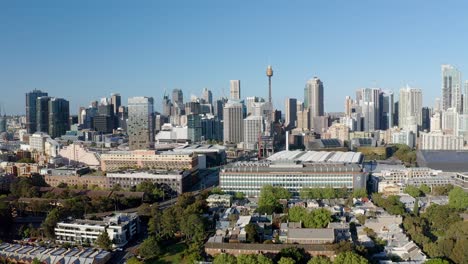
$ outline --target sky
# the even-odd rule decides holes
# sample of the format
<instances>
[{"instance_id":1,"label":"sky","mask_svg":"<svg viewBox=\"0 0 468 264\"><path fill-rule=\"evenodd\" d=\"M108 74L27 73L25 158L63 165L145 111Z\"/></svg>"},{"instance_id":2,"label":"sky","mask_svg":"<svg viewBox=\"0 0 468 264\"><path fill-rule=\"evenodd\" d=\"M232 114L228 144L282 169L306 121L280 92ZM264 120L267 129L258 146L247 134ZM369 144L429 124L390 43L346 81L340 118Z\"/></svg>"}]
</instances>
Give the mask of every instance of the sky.
<instances>
[{"instance_id":1,"label":"sky","mask_svg":"<svg viewBox=\"0 0 468 264\"><path fill-rule=\"evenodd\" d=\"M271 64L275 73L272 80L273 100L275 107L283 109L286 96L303 100L303 90L307 80L316 76L324 82L325 112L343 111L345 95L355 96L355 89L366 87L378 87L396 92L406 84L423 90L424 105L433 106L435 98L441 96L440 64L451 64L468 74L468 17L466 13L468 1L404 0L380 1L371 0L341 1L336 0L258 1L245 0L235 1L204 0L200 1L120 1L116 0L84 1L14 1L0 0L0 101L8 114L25 114L25 93L36 88L70 101L71 113L76 114L78 106L87 106L90 102L117 92L121 94L124 102L131 96L151 96L155 98L155 110L160 110L163 94L175 88L183 89L186 101L193 95L200 96L203 88L212 90L215 98L229 95L229 80L241 79L241 97L256 96L267 98L268 82L265 73L267 65Z\"/></svg>"}]
</instances>

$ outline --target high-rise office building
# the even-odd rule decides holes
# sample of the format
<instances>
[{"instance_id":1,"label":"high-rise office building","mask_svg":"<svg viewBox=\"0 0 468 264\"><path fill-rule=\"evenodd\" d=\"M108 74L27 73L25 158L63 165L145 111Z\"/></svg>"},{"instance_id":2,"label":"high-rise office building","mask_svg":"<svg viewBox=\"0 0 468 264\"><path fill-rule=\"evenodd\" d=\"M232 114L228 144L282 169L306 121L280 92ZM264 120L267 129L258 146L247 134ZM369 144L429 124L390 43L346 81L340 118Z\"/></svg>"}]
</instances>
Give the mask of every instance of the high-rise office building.
<instances>
[{"instance_id":1,"label":"high-rise office building","mask_svg":"<svg viewBox=\"0 0 468 264\"><path fill-rule=\"evenodd\" d=\"M352 113L352 111L353 103L354 103L351 97L350 96L346 96L345 99L344 108L345 106L345 116L350 117Z\"/></svg>"},{"instance_id":2,"label":"high-rise office building","mask_svg":"<svg viewBox=\"0 0 468 264\"><path fill-rule=\"evenodd\" d=\"M443 110L447 110L449 108L454 108L460 114L462 110L462 106L461 99L462 101L461 88L462 83L461 76L461 72L452 65L441 65L442 77L442 93L443 97L442 106Z\"/></svg>"},{"instance_id":3,"label":"high-rise office building","mask_svg":"<svg viewBox=\"0 0 468 264\"><path fill-rule=\"evenodd\" d=\"M202 99L203 99L205 104L210 104L210 106L213 102L213 98L212 93L209 89L205 88L204 87L202 94Z\"/></svg>"},{"instance_id":4,"label":"high-rise office building","mask_svg":"<svg viewBox=\"0 0 468 264\"><path fill-rule=\"evenodd\" d=\"M393 127L394 121L394 113L395 115L394 106L394 95L392 91L382 91L381 96L381 103L382 101L380 115L381 115L380 119L380 129L382 130L386 130Z\"/></svg>"},{"instance_id":5,"label":"high-rise office building","mask_svg":"<svg viewBox=\"0 0 468 264\"><path fill-rule=\"evenodd\" d=\"M119 108L121 105L121 97L119 93L114 93L112 94L111 95L111 103L113 106L113 112L114 116L117 115Z\"/></svg>"},{"instance_id":6,"label":"high-rise office building","mask_svg":"<svg viewBox=\"0 0 468 264\"><path fill-rule=\"evenodd\" d=\"M399 106L399 127L405 130L410 131L417 133L417 130L421 128L422 124L422 89L412 88L408 86L400 89Z\"/></svg>"},{"instance_id":7,"label":"high-rise office building","mask_svg":"<svg viewBox=\"0 0 468 264\"><path fill-rule=\"evenodd\" d=\"M131 150L142 149L146 149L151 148L154 142L154 126L153 122L154 102L152 97L133 97L128 99L128 114L127 131L129 138L129 146Z\"/></svg>"},{"instance_id":8,"label":"high-rise office building","mask_svg":"<svg viewBox=\"0 0 468 264\"><path fill-rule=\"evenodd\" d=\"M324 89L323 84L318 77L314 77L314 78L307 81L304 91L304 106L310 110L310 114L311 118L325 115L324 114Z\"/></svg>"},{"instance_id":9,"label":"high-rise office building","mask_svg":"<svg viewBox=\"0 0 468 264\"><path fill-rule=\"evenodd\" d=\"M289 128L293 128L296 127L297 117L297 99L293 98L286 98L285 101L285 126Z\"/></svg>"},{"instance_id":10,"label":"high-rise office building","mask_svg":"<svg viewBox=\"0 0 468 264\"><path fill-rule=\"evenodd\" d=\"M166 95L163 96L162 105L162 114L166 116L170 116L172 113L172 106L173 106L168 96Z\"/></svg>"},{"instance_id":11,"label":"high-rise office building","mask_svg":"<svg viewBox=\"0 0 468 264\"><path fill-rule=\"evenodd\" d=\"M37 131L37 119L36 121L37 115L36 113L37 109L36 104L38 96L39 97L48 96L48 93L47 93L36 89L31 92L26 93L26 125L27 133L32 134Z\"/></svg>"},{"instance_id":12,"label":"high-rise office building","mask_svg":"<svg viewBox=\"0 0 468 264\"><path fill-rule=\"evenodd\" d=\"M69 117L70 117L69 108L69 103L67 100L60 98L51 98L48 103L48 112L49 118L48 125L48 129L47 133L53 138L59 137L65 134L70 128Z\"/></svg>"},{"instance_id":13,"label":"high-rise office building","mask_svg":"<svg viewBox=\"0 0 468 264\"><path fill-rule=\"evenodd\" d=\"M187 117L187 121L188 139L193 143L199 142L201 139L202 133L201 116L198 114L188 114Z\"/></svg>"},{"instance_id":14,"label":"high-rise office building","mask_svg":"<svg viewBox=\"0 0 468 264\"><path fill-rule=\"evenodd\" d=\"M463 106L463 112L464 114L468 114L468 80L465 81L464 89Z\"/></svg>"},{"instance_id":15,"label":"high-rise office building","mask_svg":"<svg viewBox=\"0 0 468 264\"><path fill-rule=\"evenodd\" d=\"M256 96L251 96L253 97L246 97L245 103L246 103L247 116L252 115L254 111L254 103L262 102L264 101L263 99Z\"/></svg>"},{"instance_id":16,"label":"high-rise office building","mask_svg":"<svg viewBox=\"0 0 468 264\"><path fill-rule=\"evenodd\" d=\"M382 102L382 94L381 89L377 88L363 88L356 91L356 97L359 98L357 102L361 108L362 113L364 118L364 130L368 132L371 131L379 130L381 127L382 106L381 108Z\"/></svg>"},{"instance_id":17,"label":"high-rise office building","mask_svg":"<svg viewBox=\"0 0 468 264\"><path fill-rule=\"evenodd\" d=\"M240 100L241 96L241 93L240 80L231 80L230 83L230 99L233 100Z\"/></svg>"},{"instance_id":18,"label":"high-rise office building","mask_svg":"<svg viewBox=\"0 0 468 264\"><path fill-rule=\"evenodd\" d=\"M223 135L224 133L223 141L230 143L239 143L243 141L243 107L242 103L229 101L225 105L223 111L223 116L224 120L223 121L224 126Z\"/></svg>"},{"instance_id":19,"label":"high-rise office building","mask_svg":"<svg viewBox=\"0 0 468 264\"><path fill-rule=\"evenodd\" d=\"M227 101L227 99L225 98L220 98L214 102L214 109L213 113L215 117L216 117L220 120L223 120L223 112L224 106Z\"/></svg>"},{"instance_id":20,"label":"high-rise office building","mask_svg":"<svg viewBox=\"0 0 468 264\"><path fill-rule=\"evenodd\" d=\"M223 122L214 116L212 115L206 115L201 118L202 133L202 137L206 140L210 140L223 141Z\"/></svg>"},{"instance_id":21,"label":"high-rise office building","mask_svg":"<svg viewBox=\"0 0 468 264\"><path fill-rule=\"evenodd\" d=\"M41 96L43 97L38 97L36 100L36 131L39 132L43 132L48 133L49 125L49 102L51 98L47 96Z\"/></svg>"},{"instance_id":22,"label":"high-rise office building","mask_svg":"<svg viewBox=\"0 0 468 264\"><path fill-rule=\"evenodd\" d=\"M175 106L176 105L183 105L184 101L183 98L183 94L182 90L178 89L173 89L172 94L172 100Z\"/></svg>"},{"instance_id":23,"label":"high-rise office building","mask_svg":"<svg viewBox=\"0 0 468 264\"><path fill-rule=\"evenodd\" d=\"M432 109L428 107L423 107L422 110L422 121L421 130L424 131L430 131L430 126L432 113Z\"/></svg>"},{"instance_id":24,"label":"high-rise office building","mask_svg":"<svg viewBox=\"0 0 468 264\"><path fill-rule=\"evenodd\" d=\"M244 119L244 145L245 149L250 150L254 150L258 148L258 143L259 139L263 133L265 128L264 124L264 120L262 116L248 116L248 117Z\"/></svg>"}]
</instances>

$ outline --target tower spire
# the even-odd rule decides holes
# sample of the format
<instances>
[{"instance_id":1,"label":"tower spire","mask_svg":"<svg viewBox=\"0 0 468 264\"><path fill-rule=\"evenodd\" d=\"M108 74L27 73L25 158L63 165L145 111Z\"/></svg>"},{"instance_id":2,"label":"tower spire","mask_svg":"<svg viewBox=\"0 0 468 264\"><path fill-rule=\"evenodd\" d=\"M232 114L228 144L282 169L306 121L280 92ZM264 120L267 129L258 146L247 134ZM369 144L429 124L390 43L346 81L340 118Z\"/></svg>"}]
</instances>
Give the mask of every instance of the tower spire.
<instances>
[{"instance_id":1,"label":"tower spire","mask_svg":"<svg viewBox=\"0 0 468 264\"><path fill-rule=\"evenodd\" d=\"M271 82L271 78L273 75L273 73L272 66L270 65L267 66L266 74L268 78L269 82L269 101L268 101L271 105L272 101L272 97Z\"/></svg>"}]
</instances>

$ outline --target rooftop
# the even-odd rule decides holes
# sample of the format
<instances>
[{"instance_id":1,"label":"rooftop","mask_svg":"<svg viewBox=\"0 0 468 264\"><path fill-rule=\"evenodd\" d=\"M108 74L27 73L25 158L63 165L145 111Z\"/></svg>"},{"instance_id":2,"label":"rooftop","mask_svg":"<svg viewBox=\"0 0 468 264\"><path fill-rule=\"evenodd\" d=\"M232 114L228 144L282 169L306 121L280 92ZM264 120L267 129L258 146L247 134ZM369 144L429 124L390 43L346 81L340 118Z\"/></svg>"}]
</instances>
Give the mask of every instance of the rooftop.
<instances>
[{"instance_id":1,"label":"rooftop","mask_svg":"<svg viewBox=\"0 0 468 264\"><path fill-rule=\"evenodd\" d=\"M267 159L270 161L297 161L303 163L361 163L363 158L362 153L358 152L346 152L334 151L330 152L322 151L302 151L298 150L290 151L284 150L274 154Z\"/></svg>"},{"instance_id":2,"label":"rooftop","mask_svg":"<svg viewBox=\"0 0 468 264\"><path fill-rule=\"evenodd\" d=\"M290 228L288 231L288 238L301 239L319 239L334 240L334 230L331 228L316 228L318 229L312 228Z\"/></svg>"}]
</instances>

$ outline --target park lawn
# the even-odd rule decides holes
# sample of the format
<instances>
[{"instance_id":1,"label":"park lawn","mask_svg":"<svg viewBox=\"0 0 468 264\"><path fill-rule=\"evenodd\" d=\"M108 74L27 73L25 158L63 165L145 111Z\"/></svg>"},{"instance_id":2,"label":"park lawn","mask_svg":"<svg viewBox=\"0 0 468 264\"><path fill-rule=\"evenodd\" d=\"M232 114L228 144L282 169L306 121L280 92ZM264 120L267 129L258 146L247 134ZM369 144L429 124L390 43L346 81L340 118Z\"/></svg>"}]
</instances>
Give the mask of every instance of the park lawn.
<instances>
[{"instance_id":1,"label":"park lawn","mask_svg":"<svg viewBox=\"0 0 468 264\"><path fill-rule=\"evenodd\" d=\"M150 261L149 264L160 264L179 263L183 263L181 264L187 263L183 258L183 253L187 246L184 242L180 242L179 243L173 244L164 248L162 256L160 258L153 260Z\"/></svg>"}]
</instances>

